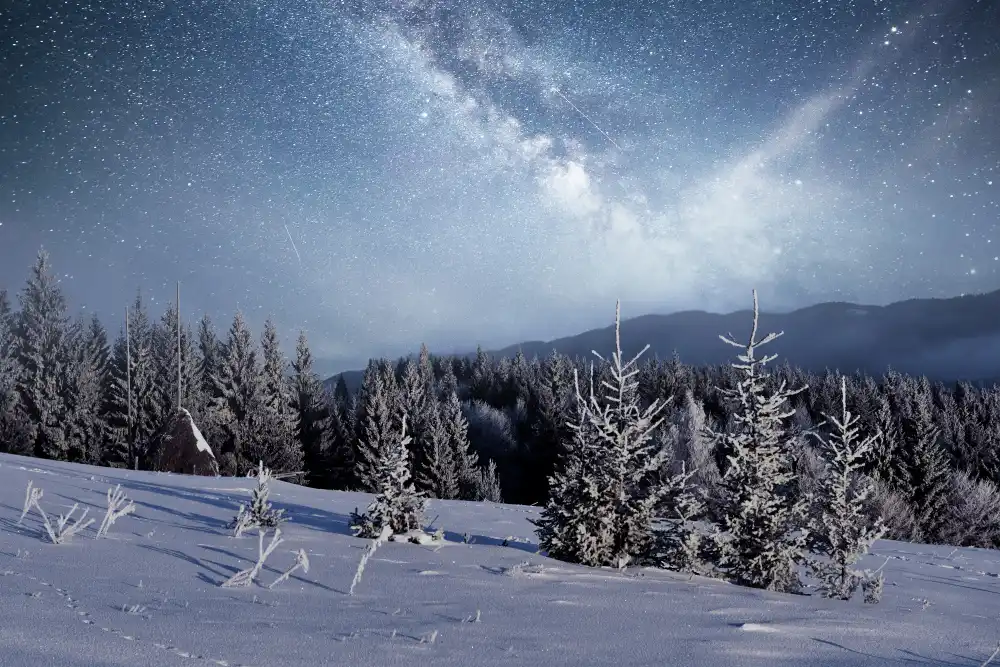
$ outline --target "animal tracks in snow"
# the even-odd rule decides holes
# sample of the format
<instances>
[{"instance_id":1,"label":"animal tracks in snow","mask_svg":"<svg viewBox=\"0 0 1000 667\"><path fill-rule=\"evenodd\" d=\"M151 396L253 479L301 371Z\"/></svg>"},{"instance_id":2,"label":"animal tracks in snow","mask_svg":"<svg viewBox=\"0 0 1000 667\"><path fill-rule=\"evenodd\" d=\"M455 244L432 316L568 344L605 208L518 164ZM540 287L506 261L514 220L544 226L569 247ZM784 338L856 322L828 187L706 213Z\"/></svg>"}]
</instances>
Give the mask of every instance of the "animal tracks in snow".
<instances>
[{"instance_id":1,"label":"animal tracks in snow","mask_svg":"<svg viewBox=\"0 0 1000 667\"><path fill-rule=\"evenodd\" d=\"M81 609L77 599L72 597L67 590L57 587L36 577L9 570L0 572L0 576L14 576L22 578L53 590L66 602L65 606L74 611L78 619L84 624L89 626L100 627L101 631L118 637L125 641L143 643L142 639L113 627L97 626L88 611ZM208 657L187 651L177 647L156 642L144 642L158 649L175 654L180 658L198 660L222 667L251 667L241 663ZM27 593L32 598L41 599L41 592Z\"/></svg>"}]
</instances>

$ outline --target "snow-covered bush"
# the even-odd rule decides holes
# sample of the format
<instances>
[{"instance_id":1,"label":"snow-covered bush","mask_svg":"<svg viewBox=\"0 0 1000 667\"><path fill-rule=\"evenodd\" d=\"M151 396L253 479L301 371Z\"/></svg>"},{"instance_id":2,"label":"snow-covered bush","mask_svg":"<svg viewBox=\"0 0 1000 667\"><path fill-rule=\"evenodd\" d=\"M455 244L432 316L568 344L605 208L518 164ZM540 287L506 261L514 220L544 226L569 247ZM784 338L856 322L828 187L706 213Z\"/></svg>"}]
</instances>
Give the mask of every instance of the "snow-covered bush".
<instances>
[{"instance_id":1,"label":"snow-covered bush","mask_svg":"<svg viewBox=\"0 0 1000 667\"><path fill-rule=\"evenodd\" d=\"M417 492L412 484L408 449L411 439L407 432L406 418L404 414L399 434L387 442L385 456L377 461L372 475L377 494L362 515L355 510L351 517L351 527L357 536L371 539L379 537L388 527L390 535L406 533L419 529L424 513L425 499Z\"/></svg>"},{"instance_id":2,"label":"snow-covered bush","mask_svg":"<svg viewBox=\"0 0 1000 667\"><path fill-rule=\"evenodd\" d=\"M808 537L810 549L821 557L808 560L809 570L820 582L819 591L826 597L849 600L860 586L877 576L870 572L856 569L855 564L885 532L881 516L870 522L865 513L865 504L872 491L871 483L860 473L873 450L878 435L859 439L859 419L847 410L846 379L841 378L841 414L837 416L823 415L832 425L832 435L825 437L812 433L826 461L824 471L818 482L813 500L816 508Z\"/></svg>"},{"instance_id":3,"label":"snow-covered bush","mask_svg":"<svg viewBox=\"0 0 1000 667\"><path fill-rule=\"evenodd\" d=\"M287 520L284 514L284 510L273 508L269 501L270 482L273 478L271 471L260 462L256 471L251 472L251 476L255 476L257 481L256 487L252 491L249 505L240 504L237 515L229 525L234 531L234 536L239 537L248 530L255 528L276 528Z\"/></svg>"},{"instance_id":4,"label":"snow-covered bush","mask_svg":"<svg viewBox=\"0 0 1000 667\"><path fill-rule=\"evenodd\" d=\"M795 592L800 586L797 565L802 561L806 534L803 528L808 506L794 491L795 477L792 471L788 437L782 422L794 413L786 404L787 400L804 389L788 390L783 382L772 394L766 391L763 367L777 355L756 357L757 350L783 334L773 332L758 341L758 312L757 293L753 291L753 323L749 341L741 344L726 336L719 336L722 341L744 351L732 365L740 376L736 388L719 390L735 407L731 428L721 433L713 432L714 443L727 454L728 461L720 483L719 530L714 537L714 555L720 568L733 583L783 592Z\"/></svg>"}]
</instances>

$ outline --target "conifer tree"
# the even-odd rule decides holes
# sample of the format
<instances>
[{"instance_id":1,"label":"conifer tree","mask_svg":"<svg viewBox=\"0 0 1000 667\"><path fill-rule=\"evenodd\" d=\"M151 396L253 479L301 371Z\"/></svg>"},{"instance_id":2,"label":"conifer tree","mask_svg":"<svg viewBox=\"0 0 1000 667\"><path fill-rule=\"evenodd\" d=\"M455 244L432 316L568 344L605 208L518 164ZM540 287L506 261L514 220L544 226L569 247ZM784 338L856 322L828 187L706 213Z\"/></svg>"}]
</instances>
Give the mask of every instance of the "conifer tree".
<instances>
[{"instance_id":1,"label":"conifer tree","mask_svg":"<svg viewBox=\"0 0 1000 667\"><path fill-rule=\"evenodd\" d=\"M416 472L416 488L432 497L443 499L458 499L461 489L460 484L460 472L456 461L450 434L442 422L441 409L437 399L428 403L424 417L424 452L420 458Z\"/></svg>"},{"instance_id":2,"label":"conifer tree","mask_svg":"<svg viewBox=\"0 0 1000 667\"><path fill-rule=\"evenodd\" d=\"M157 383L155 348L153 332L141 295L137 293L136 299L128 310L128 341L123 327L112 349L104 399L106 423L112 440L103 455L107 462L131 468L144 462L146 447L164 421L164 416L161 393ZM131 424L129 421L131 395Z\"/></svg>"},{"instance_id":3,"label":"conifer tree","mask_svg":"<svg viewBox=\"0 0 1000 667\"><path fill-rule=\"evenodd\" d=\"M258 440L263 451L258 457L275 470L281 472L301 472L303 464L302 446L297 436L297 418L291 386L287 374L288 363L281 349L277 331L272 321L267 319L261 341L261 349L263 360L261 380L262 422Z\"/></svg>"},{"instance_id":4,"label":"conifer tree","mask_svg":"<svg viewBox=\"0 0 1000 667\"><path fill-rule=\"evenodd\" d=\"M163 424L168 423L180 407L187 409L192 415L196 423L200 423L203 411L206 404L202 379L202 364L195 347L191 330L181 325L179 351L177 330L178 324L176 305L167 308L157 325L153 328L154 354L154 361L156 376L156 386L159 394L160 410L164 416ZM178 352L180 353L181 383L181 399L182 405L178 406Z\"/></svg>"},{"instance_id":5,"label":"conifer tree","mask_svg":"<svg viewBox=\"0 0 1000 667\"><path fill-rule=\"evenodd\" d=\"M826 461L826 470L821 479L815 499L816 510L809 535L809 546L822 557L809 559L810 570L820 582L819 590L826 597L849 600L860 585L868 591L883 585L869 572L856 569L855 564L885 532L881 518L871 523L866 514L866 502L873 491L871 482L861 474L867 458L874 448L878 435L859 440L859 419L848 411L846 379L841 378L841 412L839 417L824 415L833 428L832 436L825 438L812 432Z\"/></svg>"},{"instance_id":6,"label":"conifer tree","mask_svg":"<svg viewBox=\"0 0 1000 667\"><path fill-rule=\"evenodd\" d=\"M468 432L468 423L463 413L461 403L456 393L451 393L441 406L441 420L444 431L447 435L448 445L451 451L450 456L459 487L459 497L468 500L480 500L479 486L480 478L478 467L479 462L477 454L472 450Z\"/></svg>"},{"instance_id":7,"label":"conifer tree","mask_svg":"<svg viewBox=\"0 0 1000 667\"><path fill-rule=\"evenodd\" d=\"M903 490L913 508L922 539L934 541L940 533L947 515L948 493L950 481L950 472L947 457L939 442L939 430L932 421L929 406L917 400L910 416L905 419L903 428L905 447L902 456L904 471Z\"/></svg>"},{"instance_id":8,"label":"conifer tree","mask_svg":"<svg viewBox=\"0 0 1000 667\"><path fill-rule=\"evenodd\" d=\"M667 507L669 488L656 482L668 460L669 451L657 447L652 434L662 425L665 404L656 400L643 411L638 402L635 363L649 349L648 345L627 363L623 361L620 338L620 304L616 309L616 349L610 360L598 356L608 370L609 380L603 383L604 396L598 397L591 386L588 397L583 398L575 377L579 419L573 426L574 438L561 468L553 478L550 499L537 524L541 547L554 557L592 565L611 565L621 568L634 561L648 562L655 556L654 516L659 513L672 516L677 507Z\"/></svg>"},{"instance_id":9,"label":"conifer tree","mask_svg":"<svg viewBox=\"0 0 1000 667\"><path fill-rule=\"evenodd\" d=\"M313 369L313 359L304 330L297 339L295 358L292 362L291 393L292 406L295 417L295 430L298 441L303 453L303 463L309 485L329 488L329 463L323 445L324 422L330 418L327 398L318 376Z\"/></svg>"},{"instance_id":10,"label":"conifer tree","mask_svg":"<svg viewBox=\"0 0 1000 667\"><path fill-rule=\"evenodd\" d=\"M712 434L716 444L728 452L728 464L721 480L719 516L722 531L716 535L718 565L735 584L791 593L800 587L797 565L802 559L805 536L802 530L807 510L805 503L792 497L793 477L783 421L795 413L785 405L788 399L804 389L787 390L783 381L772 394L766 391L763 369L776 355L757 357L757 350L781 336L773 333L757 340L758 320L757 294L753 292L753 326L748 344L737 343L729 336L719 336L725 343L744 350L732 367L741 375L734 389L719 389L734 407L732 428L725 432Z\"/></svg>"},{"instance_id":11,"label":"conifer tree","mask_svg":"<svg viewBox=\"0 0 1000 667\"><path fill-rule=\"evenodd\" d=\"M256 464L250 456L259 450L258 444L261 437L253 418L259 417L262 404L262 381L256 346L251 332L242 314L237 311L229 331L227 339L221 350L212 379L214 396L211 405L211 410L220 429L222 438L220 450L223 454L232 454L236 470L227 472L239 474Z\"/></svg>"},{"instance_id":12,"label":"conifer tree","mask_svg":"<svg viewBox=\"0 0 1000 667\"><path fill-rule=\"evenodd\" d=\"M19 410L18 383L20 372L18 361L18 342L16 328L16 318L12 312L6 290L0 290L0 450L17 454L32 454L31 444L28 440L29 428L22 411Z\"/></svg>"},{"instance_id":13,"label":"conifer tree","mask_svg":"<svg viewBox=\"0 0 1000 667\"><path fill-rule=\"evenodd\" d=\"M351 525L358 536L371 539L380 537L387 528L391 534L401 534L420 529L426 501L416 492L411 481L410 458L407 450L410 440L406 430L406 416L401 414L401 426L391 439L385 443L384 456L376 462L373 478L373 485L376 495L363 514L352 513Z\"/></svg>"},{"instance_id":14,"label":"conifer tree","mask_svg":"<svg viewBox=\"0 0 1000 667\"><path fill-rule=\"evenodd\" d=\"M102 460L106 426L102 417L103 391L105 383L106 332L95 317L88 326L81 321L75 322L69 327L66 369L62 377L62 387L66 408L66 415L63 425L66 434L68 459L75 462L98 463Z\"/></svg>"},{"instance_id":15,"label":"conifer tree","mask_svg":"<svg viewBox=\"0 0 1000 667\"><path fill-rule=\"evenodd\" d=\"M378 487L378 473L381 463L399 437L398 419L400 414L395 377L389 362L372 360L366 369L361 389L361 397L358 402L357 439L357 447L355 455L356 473L356 480L362 490L376 492ZM409 435L406 450L409 451Z\"/></svg>"},{"instance_id":16,"label":"conifer tree","mask_svg":"<svg viewBox=\"0 0 1000 667\"><path fill-rule=\"evenodd\" d=\"M26 285L20 296L21 310L18 325L18 346L17 355L19 375L17 379L18 405L22 417L29 427L28 440L35 456L66 460L69 446L64 429L67 412L65 392L61 390L67 370L69 350L67 338L70 326L65 299L57 279L52 273L48 255L44 250L39 252Z\"/></svg>"},{"instance_id":17,"label":"conifer tree","mask_svg":"<svg viewBox=\"0 0 1000 667\"><path fill-rule=\"evenodd\" d=\"M399 386L399 397L402 409L406 415L412 442L411 453L413 470L421 469L424 465L425 459L431 455L430 449L431 445L425 436L425 414L428 409L430 397L427 390L426 379L421 375L421 371L417 361L411 357L404 363Z\"/></svg>"}]
</instances>

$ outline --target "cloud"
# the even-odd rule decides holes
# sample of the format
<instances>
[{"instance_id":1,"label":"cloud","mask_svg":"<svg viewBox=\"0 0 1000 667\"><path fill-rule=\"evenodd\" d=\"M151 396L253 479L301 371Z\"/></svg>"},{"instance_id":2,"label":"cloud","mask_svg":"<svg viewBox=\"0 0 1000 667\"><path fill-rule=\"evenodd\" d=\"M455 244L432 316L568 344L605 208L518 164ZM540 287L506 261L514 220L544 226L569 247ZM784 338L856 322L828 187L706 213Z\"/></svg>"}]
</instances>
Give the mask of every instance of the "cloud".
<instances>
[{"instance_id":1,"label":"cloud","mask_svg":"<svg viewBox=\"0 0 1000 667\"><path fill-rule=\"evenodd\" d=\"M789 270L789 253L804 238L822 238L819 222L850 200L850 193L825 179L822 166L811 160L817 132L844 102L868 68L861 65L847 88L835 86L806 99L783 117L759 140L723 159L714 154L680 162L698 167L680 175L676 169L656 168L644 145L670 145L656 136L656 127L622 144L637 147L623 152L604 141L587 148L575 135L580 126L551 125L543 131L531 131L513 112L504 110L483 90L467 87L457 75L442 68L448 59L428 46L434 40L412 37L404 26L388 22L375 40L414 89L414 94L432 95L461 150L479 151L479 168L510 178L512 182L534 183L534 191L525 194L538 202L526 224L553 239L550 253L556 277L552 297L582 303L619 296L666 307L728 307L752 285L765 292ZM514 35L490 44L506 76L520 77L520 84L536 85L540 100L551 96L548 84L556 67L534 53L529 68L523 45ZM468 30L458 40L458 54L469 59L485 33ZM521 206L524 202L500 201L497 206ZM827 253L818 242L808 252Z\"/></svg>"}]
</instances>

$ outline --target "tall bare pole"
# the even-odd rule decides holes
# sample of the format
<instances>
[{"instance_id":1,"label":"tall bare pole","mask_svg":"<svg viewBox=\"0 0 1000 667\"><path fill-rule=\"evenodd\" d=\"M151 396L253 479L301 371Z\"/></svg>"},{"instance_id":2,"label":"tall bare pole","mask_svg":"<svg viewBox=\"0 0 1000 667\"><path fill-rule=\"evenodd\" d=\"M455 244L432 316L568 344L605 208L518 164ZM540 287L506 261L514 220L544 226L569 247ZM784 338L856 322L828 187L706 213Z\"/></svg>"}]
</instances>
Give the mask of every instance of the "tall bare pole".
<instances>
[{"instance_id":1,"label":"tall bare pole","mask_svg":"<svg viewBox=\"0 0 1000 667\"><path fill-rule=\"evenodd\" d=\"M129 323L129 311L127 305L125 311L126 358L127 401L128 408L127 431L127 439L129 455L133 457L135 467L137 468L137 457L135 457L133 449L132 428L133 417L132 412L131 387L131 369L130 346Z\"/></svg>"},{"instance_id":2,"label":"tall bare pole","mask_svg":"<svg viewBox=\"0 0 1000 667\"><path fill-rule=\"evenodd\" d=\"M176 293L176 315L177 337L177 364L178 404L177 402L178 412L182 407L182 392L181 351L181 326L180 303L180 284L177 280Z\"/></svg>"}]
</instances>

